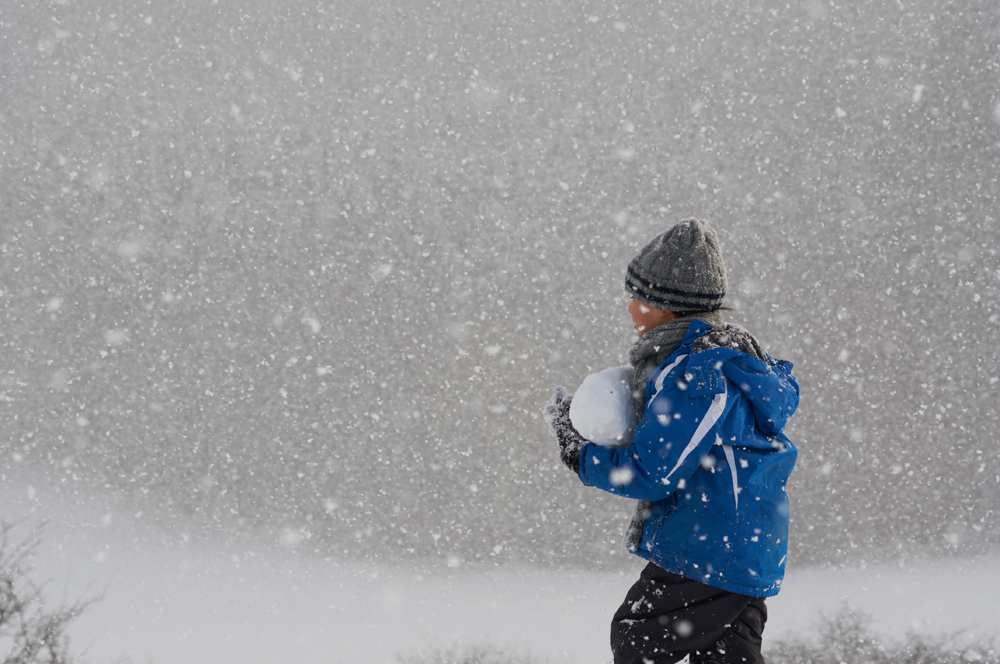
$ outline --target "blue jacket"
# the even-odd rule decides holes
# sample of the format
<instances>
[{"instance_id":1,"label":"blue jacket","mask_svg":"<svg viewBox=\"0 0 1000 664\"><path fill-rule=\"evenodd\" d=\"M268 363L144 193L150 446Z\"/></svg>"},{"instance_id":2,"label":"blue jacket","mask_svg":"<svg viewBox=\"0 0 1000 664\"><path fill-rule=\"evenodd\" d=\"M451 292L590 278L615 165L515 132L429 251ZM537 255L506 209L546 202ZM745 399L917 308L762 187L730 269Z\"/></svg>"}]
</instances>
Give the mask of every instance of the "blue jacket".
<instances>
[{"instance_id":1,"label":"blue jacket","mask_svg":"<svg viewBox=\"0 0 1000 664\"><path fill-rule=\"evenodd\" d=\"M781 432L798 405L799 389L788 362L768 358L767 362L729 348L715 347L692 354L692 343L712 328L695 319L676 351L653 372L646 385L646 408L631 445L617 450L590 444L581 447L579 476L584 483L621 496L652 502L636 554L669 571L730 592L759 597L777 595L784 574L790 506L784 489L797 457L796 448Z\"/></svg>"}]
</instances>

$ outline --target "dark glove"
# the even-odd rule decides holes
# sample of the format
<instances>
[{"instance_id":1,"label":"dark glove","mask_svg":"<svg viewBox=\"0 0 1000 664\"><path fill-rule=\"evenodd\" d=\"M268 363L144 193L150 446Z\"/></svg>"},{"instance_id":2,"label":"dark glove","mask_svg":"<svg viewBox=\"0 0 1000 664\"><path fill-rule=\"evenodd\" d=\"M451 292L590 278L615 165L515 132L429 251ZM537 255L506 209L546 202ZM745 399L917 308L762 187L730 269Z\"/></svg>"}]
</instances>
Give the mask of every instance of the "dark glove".
<instances>
[{"instance_id":1,"label":"dark glove","mask_svg":"<svg viewBox=\"0 0 1000 664\"><path fill-rule=\"evenodd\" d=\"M571 470L575 473L579 474L579 455L581 446L588 442L574 427L570 419L569 413L573 395L568 393L564 386L557 386L554 393L552 402L543 408L543 416L551 432L558 440L561 461Z\"/></svg>"}]
</instances>

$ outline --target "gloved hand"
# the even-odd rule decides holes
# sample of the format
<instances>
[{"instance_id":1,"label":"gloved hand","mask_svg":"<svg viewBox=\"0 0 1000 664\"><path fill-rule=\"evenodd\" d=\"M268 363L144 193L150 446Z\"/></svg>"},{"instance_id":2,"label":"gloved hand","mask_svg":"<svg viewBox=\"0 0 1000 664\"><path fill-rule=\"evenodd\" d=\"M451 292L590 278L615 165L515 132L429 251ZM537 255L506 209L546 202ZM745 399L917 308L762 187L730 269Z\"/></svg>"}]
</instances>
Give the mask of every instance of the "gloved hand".
<instances>
[{"instance_id":1,"label":"gloved hand","mask_svg":"<svg viewBox=\"0 0 1000 664\"><path fill-rule=\"evenodd\" d=\"M571 470L575 473L579 474L579 452L582 445L588 442L574 427L570 419L569 412L573 396L562 386L557 386L553 396L552 402L543 408L543 416L551 432L558 440L561 461Z\"/></svg>"}]
</instances>

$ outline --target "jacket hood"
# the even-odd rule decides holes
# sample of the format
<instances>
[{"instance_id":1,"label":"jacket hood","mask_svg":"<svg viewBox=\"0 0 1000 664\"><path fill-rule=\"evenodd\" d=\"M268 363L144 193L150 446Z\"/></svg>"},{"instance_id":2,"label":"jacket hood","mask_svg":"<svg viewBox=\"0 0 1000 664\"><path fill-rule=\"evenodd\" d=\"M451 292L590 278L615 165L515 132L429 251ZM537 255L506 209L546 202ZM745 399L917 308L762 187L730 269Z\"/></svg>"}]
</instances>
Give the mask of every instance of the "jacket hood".
<instances>
[{"instance_id":1,"label":"jacket hood","mask_svg":"<svg viewBox=\"0 0 1000 664\"><path fill-rule=\"evenodd\" d=\"M757 427L767 436L775 436L781 434L788 420L795 411L799 400L799 386L791 373L793 365L789 362L772 358L753 341L754 350L763 355L764 359L727 346L712 346L702 350L697 349L706 345L695 343L713 328L696 320L690 327L681 346L692 350L685 370L692 396L707 396L719 393L726 389L725 378L742 392L751 405Z\"/></svg>"}]
</instances>

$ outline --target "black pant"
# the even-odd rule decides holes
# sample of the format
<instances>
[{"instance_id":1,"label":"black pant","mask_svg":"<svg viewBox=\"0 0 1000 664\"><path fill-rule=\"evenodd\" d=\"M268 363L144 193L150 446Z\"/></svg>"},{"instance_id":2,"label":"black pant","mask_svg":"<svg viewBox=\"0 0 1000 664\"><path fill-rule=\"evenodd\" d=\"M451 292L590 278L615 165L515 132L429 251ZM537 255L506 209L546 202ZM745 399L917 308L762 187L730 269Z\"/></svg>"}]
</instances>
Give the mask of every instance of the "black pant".
<instances>
[{"instance_id":1,"label":"black pant","mask_svg":"<svg viewBox=\"0 0 1000 664\"><path fill-rule=\"evenodd\" d=\"M690 653L692 664L765 664L760 650L767 613L764 599L727 592L666 571L650 562L629 591L624 602L615 614L611 628L611 642L615 664L674 664Z\"/></svg>"}]
</instances>

